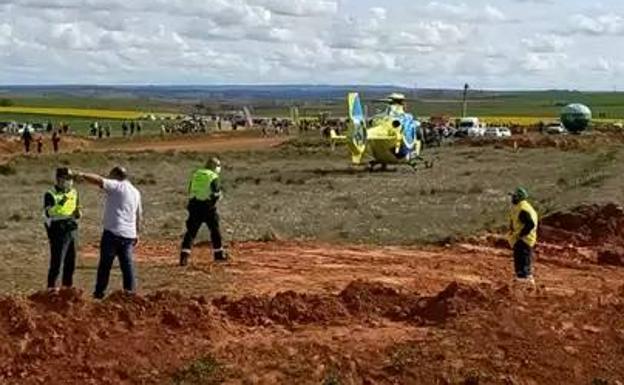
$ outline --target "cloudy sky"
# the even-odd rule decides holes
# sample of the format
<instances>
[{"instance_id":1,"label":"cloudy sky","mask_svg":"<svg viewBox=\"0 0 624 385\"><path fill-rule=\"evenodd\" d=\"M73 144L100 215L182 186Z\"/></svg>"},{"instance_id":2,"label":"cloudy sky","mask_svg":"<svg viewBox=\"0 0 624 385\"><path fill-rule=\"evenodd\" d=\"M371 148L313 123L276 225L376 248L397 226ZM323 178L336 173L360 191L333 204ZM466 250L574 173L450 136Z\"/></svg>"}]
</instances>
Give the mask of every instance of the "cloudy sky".
<instances>
[{"instance_id":1,"label":"cloudy sky","mask_svg":"<svg viewBox=\"0 0 624 385\"><path fill-rule=\"evenodd\" d=\"M526 88L600 89L605 90L624 89L624 0L305 0L0 0L0 84L319 84L391 84L422 87L459 87L465 82L479 88L515 89Z\"/></svg>"}]
</instances>

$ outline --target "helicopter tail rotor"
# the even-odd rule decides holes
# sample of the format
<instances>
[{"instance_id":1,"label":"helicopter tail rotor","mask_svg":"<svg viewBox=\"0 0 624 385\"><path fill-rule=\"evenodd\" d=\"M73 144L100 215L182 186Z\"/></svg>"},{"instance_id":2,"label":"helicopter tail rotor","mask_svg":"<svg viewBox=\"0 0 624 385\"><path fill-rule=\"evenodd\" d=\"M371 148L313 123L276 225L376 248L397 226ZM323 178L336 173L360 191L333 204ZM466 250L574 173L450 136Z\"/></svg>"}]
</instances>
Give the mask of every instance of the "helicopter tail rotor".
<instances>
[{"instance_id":1,"label":"helicopter tail rotor","mask_svg":"<svg viewBox=\"0 0 624 385\"><path fill-rule=\"evenodd\" d=\"M361 103L360 98L358 93L349 93L348 98L348 106L349 116L348 127L346 135L347 144L352 156L352 160L354 164L359 164L366 150L367 144L367 132L366 121Z\"/></svg>"}]
</instances>

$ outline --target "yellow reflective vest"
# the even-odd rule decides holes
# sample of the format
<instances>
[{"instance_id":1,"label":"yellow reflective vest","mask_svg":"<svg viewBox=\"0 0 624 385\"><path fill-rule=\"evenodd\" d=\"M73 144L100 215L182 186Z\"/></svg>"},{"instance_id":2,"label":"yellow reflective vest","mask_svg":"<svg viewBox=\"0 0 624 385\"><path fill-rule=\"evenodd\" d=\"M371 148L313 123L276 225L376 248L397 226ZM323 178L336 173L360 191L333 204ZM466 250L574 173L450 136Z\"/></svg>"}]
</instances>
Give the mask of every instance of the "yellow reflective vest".
<instances>
[{"instance_id":1,"label":"yellow reflective vest","mask_svg":"<svg viewBox=\"0 0 624 385\"><path fill-rule=\"evenodd\" d=\"M205 201L209 200L213 197L213 193L211 189L211 184L220 177L216 172L209 169L200 169L195 171L191 179L189 190L189 198L201 201Z\"/></svg>"},{"instance_id":2,"label":"yellow reflective vest","mask_svg":"<svg viewBox=\"0 0 624 385\"><path fill-rule=\"evenodd\" d=\"M78 193L76 189L72 189L67 192L59 192L54 189L52 189L47 192L54 198L54 205L48 208L47 211L48 217L53 220L73 219L78 206Z\"/></svg>"},{"instance_id":3,"label":"yellow reflective vest","mask_svg":"<svg viewBox=\"0 0 624 385\"><path fill-rule=\"evenodd\" d=\"M512 247L519 240L521 240L531 247L534 247L537 242L538 214L528 201L524 200L513 206L510 213L511 231L509 242ZM519 216L522 211L528 212L535 225L535 226L529 234L523 237L519 237L524 225L520 220Z\"/></svg>"}]
</instances>

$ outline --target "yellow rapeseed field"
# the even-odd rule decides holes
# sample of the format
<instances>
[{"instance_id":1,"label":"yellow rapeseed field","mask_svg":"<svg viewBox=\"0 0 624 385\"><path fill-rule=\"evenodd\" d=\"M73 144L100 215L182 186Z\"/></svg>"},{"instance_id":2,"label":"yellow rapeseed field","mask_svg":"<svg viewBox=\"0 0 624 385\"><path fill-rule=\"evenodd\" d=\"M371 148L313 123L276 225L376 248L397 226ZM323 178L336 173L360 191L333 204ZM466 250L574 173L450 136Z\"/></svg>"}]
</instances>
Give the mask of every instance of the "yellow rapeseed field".
<instances>
[{"instance_id":1,"label":"yellow rapeseed field","mask_svg":"<svg viewBox=\"0 0 624 385\"><path fill-rule=\"evenodd\" d=\"M27 107L11 106L9 107L0 107L0 113L33 114L39 115L60 116L85 117L88 118L113 119L138 119L149 114L141 111L113 110L93 109L66 108L48 107ZM170 115L172 114L153 114L157 116L163 116Z\"/></svg>"}]
</instances>

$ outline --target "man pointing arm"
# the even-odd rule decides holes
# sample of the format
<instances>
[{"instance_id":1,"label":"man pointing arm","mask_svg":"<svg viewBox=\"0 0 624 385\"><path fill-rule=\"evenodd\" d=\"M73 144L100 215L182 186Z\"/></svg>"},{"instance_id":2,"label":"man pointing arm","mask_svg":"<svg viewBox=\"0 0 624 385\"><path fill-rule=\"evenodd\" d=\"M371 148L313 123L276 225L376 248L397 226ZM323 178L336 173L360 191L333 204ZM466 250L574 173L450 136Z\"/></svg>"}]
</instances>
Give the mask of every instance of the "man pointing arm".
<instances>
[{"instance_id":1,"label":"man pointing arm","mask_svg":"<svg viewBox=\"0 0 624 385\"><path fill-rule=\"evenodd\" d=\"M136 282L133 259L134 246L137 246L141 225L142 209L141 194L128 179L128 174L125 168L116 165L110 172L107 179L96 174L78 172L74 174L78 179L99 187L105 192L105 202L103 222L103 232L100 245L100 256L94 297L99 299L104 297L109 281L110 273L115 257L119 258L119 262L123 278L123 287L126 292L133 293L136 289Z\"/></svg>"}]
</instances>

